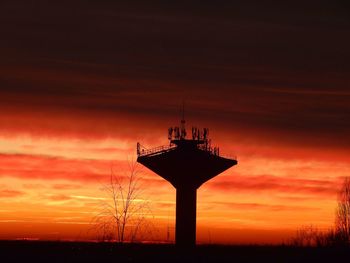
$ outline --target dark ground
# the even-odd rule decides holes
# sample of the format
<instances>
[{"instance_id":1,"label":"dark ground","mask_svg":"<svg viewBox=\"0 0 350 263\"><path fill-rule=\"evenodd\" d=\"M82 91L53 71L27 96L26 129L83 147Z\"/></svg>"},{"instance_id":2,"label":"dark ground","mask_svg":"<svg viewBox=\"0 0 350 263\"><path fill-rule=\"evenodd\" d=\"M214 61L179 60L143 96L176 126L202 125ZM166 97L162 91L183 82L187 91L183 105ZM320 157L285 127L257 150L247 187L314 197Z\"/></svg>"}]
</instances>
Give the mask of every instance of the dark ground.
<instances>
[{"instance_id":1,"label":"dark ground","mask_svg":"<svg viewBox=\"0 0 350 263\"><path fill-rule=\"evenodd\" d=\"M0 241L0 262L68 262L170 262L247 262L345 262L350 258L350 248L301 248L286 246L230 246L202 245L191 251L185 251L177 249L171 245L149 244L137 244L117 245L109 243L94 243L60 242L20 241Z\"/></svg>"}]
</instances>

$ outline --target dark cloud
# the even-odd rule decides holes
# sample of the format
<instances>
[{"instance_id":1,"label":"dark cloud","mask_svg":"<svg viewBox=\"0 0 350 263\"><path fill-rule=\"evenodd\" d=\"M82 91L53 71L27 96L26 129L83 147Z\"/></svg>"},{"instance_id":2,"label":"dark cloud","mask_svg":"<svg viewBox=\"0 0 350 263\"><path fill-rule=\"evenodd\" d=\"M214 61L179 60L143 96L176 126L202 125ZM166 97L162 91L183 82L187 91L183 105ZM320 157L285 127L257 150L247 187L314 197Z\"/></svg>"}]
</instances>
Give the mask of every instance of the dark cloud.
<instances>
[{"instance_id":1,"label":"dark cloud","mask_svg":"<svg viewBox=\"0 0 350 263\"><path fill-rule=\"evenodd\" d=\"M296 1L248 1L240 2L223 1L213 4L209 1L193 1L166 3L159 1L143 2L103 1L15 1L3 1L0 5L0 55L1 115L30 114L38 120L37 112L46 113L55 120L56 116L72 116L72 123L83 116L99 120L127 118L131 115L148 120L166 119L177 114L180 102L184 99L188 102L189 117L200 121L213 123L228 131L236 130L243 132L251 131L263 141L270 134L277 140L301 144L349 146L350 86L350 36L349 4L345 1L311 1L300 3ZM9 118L7 128L22 126L21 118ZM97 135L111 123L107 123L95 131ZM44 126L48 123L46 118L42 122L38 121L37 126ZM61 128L49 124L52 130ZM41 133L45 133L49 129L42 129Z\"/></svg>"}]
</instances>

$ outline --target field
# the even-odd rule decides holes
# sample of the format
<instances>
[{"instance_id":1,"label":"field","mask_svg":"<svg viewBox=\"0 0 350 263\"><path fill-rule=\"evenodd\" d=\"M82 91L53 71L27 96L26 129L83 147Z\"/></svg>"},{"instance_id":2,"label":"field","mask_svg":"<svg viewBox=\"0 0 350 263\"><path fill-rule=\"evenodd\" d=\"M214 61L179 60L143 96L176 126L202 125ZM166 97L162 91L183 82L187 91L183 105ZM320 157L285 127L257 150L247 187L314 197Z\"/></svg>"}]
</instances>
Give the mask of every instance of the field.
<instances>
[{"instance_id":1,"label":"field","mask_svg":"<svg viewBox=\"0 0 350 263\"><path fill-rule=\"evenodd\" d=\"M286 246L231 246L209 245L201 245L192 250L183 250L175 248L173 245L153 244L134 244L118 245L110 243L56 242L26 241L0 241L0 262L73 262L170 262L243 262L247 263L252 262L346 262L350 255L350 250L346 248L301 248Z\"/></svg>"}]
</instances>

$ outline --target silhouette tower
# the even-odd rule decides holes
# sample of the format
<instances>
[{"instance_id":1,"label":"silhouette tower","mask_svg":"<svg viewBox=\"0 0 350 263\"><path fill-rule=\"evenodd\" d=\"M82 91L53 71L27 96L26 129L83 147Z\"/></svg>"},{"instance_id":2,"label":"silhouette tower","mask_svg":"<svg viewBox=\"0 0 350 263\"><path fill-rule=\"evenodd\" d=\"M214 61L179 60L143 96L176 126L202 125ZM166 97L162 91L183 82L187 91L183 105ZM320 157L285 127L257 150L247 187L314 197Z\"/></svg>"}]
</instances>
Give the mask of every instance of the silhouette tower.
<instances>
[{"instance_id":1,"label":"silhouette tower","mask_svg":"<svg viewBox=\"0 0 350 263\"><path fill-rule=\"evenodd\" d=\"M186 139L187 133L186 134L184 115L183 113L180 127L170 127L168 130L168 137L170 144L165 146L161 146L151 149L147 149L137 142L137 161L171 183L176 189L176 215L175 242L177 246L184 247L193 247L196 243L196 193L198 188L204 183L232 166L237 164L237 160L225 158L220 156L218 147L211 147L211 141L208 137L209 131L206 127L202 130L192 127L192 135L190 139Z\"/></svg>"}]
</instances>

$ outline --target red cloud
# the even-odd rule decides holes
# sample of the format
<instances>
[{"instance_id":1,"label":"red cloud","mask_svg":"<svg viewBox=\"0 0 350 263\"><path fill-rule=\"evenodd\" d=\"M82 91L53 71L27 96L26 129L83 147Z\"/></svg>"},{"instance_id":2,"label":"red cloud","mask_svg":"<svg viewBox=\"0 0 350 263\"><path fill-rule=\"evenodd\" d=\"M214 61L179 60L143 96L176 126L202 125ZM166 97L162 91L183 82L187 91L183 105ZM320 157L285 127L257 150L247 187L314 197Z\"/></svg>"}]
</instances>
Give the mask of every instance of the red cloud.
<instances>
[{"instance_id":1,"label":"red cloud","mask_svg":"<svg viewBox=\"0 0 350 263\"><path fill-rule=\"evenodd\" d=\"M46 197L46 198L53 201L63 201L70 200L71 198L71 197L66 195L60 194L55 194L57 195L53 195Z\"/></svg>"},{"instance_id":2,"label":"red cloud","mask_svg":"<svg viewBox=\"0 0 350 263\"><path fill-rule=\"evenodd\" d=\"M7 198L16 197L20 196L24 194L25 193L21 191L11 190L1 190L0 193L0 198Z\"/></svg>"},{"instance_id":3,"label":"red cloud","mask_svg":"<svg viewBox=\"0 0 350 263\"><path fill-rule=\"evenodd\" d=\"M0 176L5 177L3 176L15 177L23 179L45 179L49 180L56 179L62 179L72 181L82 181L89 182L102 180L109 175L111 163L112 162L100 160L68 159L51 157L47 156L11 154L0 154Z\"/></svg>"},{"instance_id":4,"label":"red cloud","mask_svg":"<svg viewBox=\"0 0 350 263\"><path fill-rule=\"evenodd\" d=\"M336 195L339 183L338 181L307 179L280 177L270 175L252 176L234 175L228 180L219 180L207 183L208 187L213 189L225 191L247 191L251 192L262 191L288 192L289 193L302 193L316 195L331 196Z\"/></svg>"},{"instance_id":5,"label":"red cloud","mask_svg":"<svg viewBox=\"0 0 350 263\"><path fill-rule=\"evenodd\" d=\"M82 187L82 185L70 184L55 184L51 187L57 190L67 190L78 189Z\"/></svg>"},{"instance_id":6,"label":"red cloud","mask_svg":"<svg viewBox=\"0 0 350 263\"><path fill-rule=\"evenodd\" d=\"M75 159L70 159L38 155L0 154L0 177L13 177L23 179L59 180L92 183L103 183L108 182L111 171L113 168L113 173L120 176L124 176L128 174L128 161L115 161L97 160ZM161 178L143 172L140 181L146 185L158 185L164 183ZM70 184L57 184L53 185L53 189L75 189L81 187L80 185ZM30 184L24 184L23 186L28 188L39 187L41 186Z\"/></svg>"}]
</instances>

